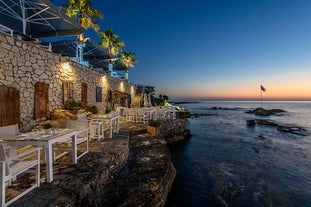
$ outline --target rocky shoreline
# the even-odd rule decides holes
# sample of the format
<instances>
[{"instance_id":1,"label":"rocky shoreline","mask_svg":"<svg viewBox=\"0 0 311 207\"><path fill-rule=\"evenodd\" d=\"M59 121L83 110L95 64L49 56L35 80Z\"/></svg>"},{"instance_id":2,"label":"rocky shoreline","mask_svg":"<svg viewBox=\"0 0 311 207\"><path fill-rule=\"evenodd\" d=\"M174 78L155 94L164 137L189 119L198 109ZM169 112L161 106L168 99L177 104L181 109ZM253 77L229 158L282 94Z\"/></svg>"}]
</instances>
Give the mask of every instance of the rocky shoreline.
<instances>
[{"instance_id":1,"label":"rocky shoreline","mask_svg":"<svg viewBox=\"0 0 311 207\"><path fill-rule=\"evenodd\" d=\"M23 197L10 206L65 206L69 207L102 206L164 206L176 174L176 171L172 163L166 139L171 142L181 140L190 135L189 130L186 129L185 120L179 119L171 122L171 127L177 127L173 130L169 132L167 128L163 128L162 136L150 136L146 131L146 126L142 124L122 123L127 125L126 130L122 130L112 139L106 139L100 142L96 141L90 142L90 152L81 158L76 165L71 164L71 157L67 156L54 164L54 181L50 183L41 182L41 186ZM45 167L43 163L42 167L42 173L44 174ZM41 179L45 179L45 175L41 175ZM26 183L20 183L21 186Z\"/></svg>"},{"instance_id":2,"label":"rocky shoreline","mask_svg":"<svg viewBox=\"0 0 311 207\"><path fill-rule=\"evenodd\" d=\"M103 206L135 206L139 207L150 206L159 207L165 205L166 199L170 190L176 174L176 171L171 161L170 154L164 139L153 137L144 138L139 135L133 135L130 139L130 156L126 165L119 171L110 175L110 177L103 191Z\"/></svg>"},{"instance_id":3,"label":"rocky shoreline","mask_svg":"<svg viewBox=\"0 0 311 207\"><path fill-rule=\"evenodd\" d=\"M292 125L284 125L271 120L263 119L248 119L250 120L246 120L247 127L248 126L262 125L276 127L277 130L281 132L291 133L294 134L304 136L308 136L309 134L309 132L305 129L303 127ZM244 113L253 114L254 114L258 116L263 116L278 115L282 113L285 113L285 111L281 109L273 109L255 108L257 109L247 111L247 112Z\"/></svg>"}]
</instances>

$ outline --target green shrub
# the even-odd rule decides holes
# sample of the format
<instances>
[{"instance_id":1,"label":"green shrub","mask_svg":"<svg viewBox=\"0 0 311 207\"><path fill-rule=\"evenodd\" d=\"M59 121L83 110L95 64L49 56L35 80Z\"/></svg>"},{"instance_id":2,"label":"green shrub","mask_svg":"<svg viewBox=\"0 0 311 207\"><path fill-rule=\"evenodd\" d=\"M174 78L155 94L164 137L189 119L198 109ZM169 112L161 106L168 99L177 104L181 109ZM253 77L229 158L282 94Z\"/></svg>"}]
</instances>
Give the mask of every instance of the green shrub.
<instances>
[{"instance_id":1,"label":"green shrub","mask_svg":"<svg viewBox=\"0 0 311 207\"><path fill-rule=\"evenodd\" d=\"M105 113L108 114L112 111L112 109L108 107L108 108L105 109Z\"/></svg>"},{"instance_id":2,"label":"green shrub","mask_svg":"<svg viewBox=\"0 0 311 207\"><path fill-rule=\"evenodd\" d=\"M81 107L81 103L82 102L73 100L69 100L67 101L66 101L64 105L65 109L70 110L74 109L76 107Z\"/></svg>"},{"instance_id":3,"label":"green shrub","mask_svg":"<svg viewBox=\"0 0 311 207\"><path fill-rule=\"evenodd\" d=\"M149 120L149 126L158 127L161 125L161 121L160 120L156 120L153 119Z\"/></svg>"},{"instance_id":4,"label":"green shrub","mask_svg":"<svg viewBox=\"0 0 311 207\"><path fill-rule=\"evenodd\" d=\"M88 106L86 107L86 111L90 112L94 114L98 113L98 111L97 106L93 105L94 106Z\"/></svg>"}]
</instances>

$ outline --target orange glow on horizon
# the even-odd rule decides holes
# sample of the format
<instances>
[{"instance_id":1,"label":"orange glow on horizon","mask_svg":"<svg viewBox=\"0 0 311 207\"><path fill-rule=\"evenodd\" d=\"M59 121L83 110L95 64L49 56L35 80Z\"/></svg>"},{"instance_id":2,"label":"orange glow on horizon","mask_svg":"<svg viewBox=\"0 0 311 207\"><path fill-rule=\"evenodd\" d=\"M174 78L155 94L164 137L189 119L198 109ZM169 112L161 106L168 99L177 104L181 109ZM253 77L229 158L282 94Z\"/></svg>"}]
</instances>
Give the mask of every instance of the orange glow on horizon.
<instances>
[{"instance_id":1,"label":"orange glow on horizon","mask_svg":"<svg viewBox=\"0 0 311 207\"><path fill-rule=\"evenodd\" d=\"M229 88L209 88L205 90L196 90L193 92L189 90L178 93L175 92L173 97L178 98L182 98L205 99L227 99L234 100L232 99L243 100L260 100L261 94L260 85L256 87L243 87L237 86ZM267 91L263 92L262 90L262 96L263 100L311 100L311 83L307 86L302 84L302 85L289 86L285 85L264 85Z\"/></svg>"}]
</instances>

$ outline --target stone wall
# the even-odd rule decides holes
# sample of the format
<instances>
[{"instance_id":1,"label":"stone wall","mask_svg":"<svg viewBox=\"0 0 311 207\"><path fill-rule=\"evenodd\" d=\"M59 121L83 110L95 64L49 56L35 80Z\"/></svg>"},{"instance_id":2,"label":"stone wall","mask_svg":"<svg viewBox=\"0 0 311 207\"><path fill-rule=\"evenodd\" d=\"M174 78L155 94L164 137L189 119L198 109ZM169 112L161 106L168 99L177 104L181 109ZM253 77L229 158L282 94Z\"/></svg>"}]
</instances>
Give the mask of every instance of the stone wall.
<instances>
[{"instance_id":1,"label":"stone wall","mask_svg":"<svg viewBox=\"0 0 311 207\"><path fill-rule=\"evenodd\" d=\"M35 43L22 41L10 36L0 33L0 85L8 86L17 88L20 92L20 111L21 115L20 126L21 131L28 131L36 124L46 118L42 118L34 120L34 99L35 83L40 82L49 83L49 111L63 107L63 94L62 85L63 81L72 81L74 84L74 100L81 100L81 84L86 82L87 86L88 105L96 105L99 110L104 110L108 106L108 90L115 91L120 91L129 94L134 97L136 89L134 85L123 80L113 78L107 74L103 74L72 61L67 58L51 52L41 47ZM102 87L102 102L96 102L96 86Z\"/></svg>"}]
</instances>

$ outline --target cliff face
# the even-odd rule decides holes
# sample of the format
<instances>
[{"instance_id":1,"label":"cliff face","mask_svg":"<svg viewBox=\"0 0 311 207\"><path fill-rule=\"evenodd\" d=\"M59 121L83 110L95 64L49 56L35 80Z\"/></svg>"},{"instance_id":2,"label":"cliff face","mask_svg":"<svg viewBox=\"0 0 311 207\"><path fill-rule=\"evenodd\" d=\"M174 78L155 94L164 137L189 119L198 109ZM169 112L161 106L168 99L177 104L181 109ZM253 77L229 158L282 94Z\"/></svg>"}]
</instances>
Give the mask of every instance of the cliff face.
<instances>
[{"instance_id":1,"label":"cliff face","mask_svg":"<svg viewBox=\"0 0 311 207\"><path fill-rule=\"evenodd\" d=\"M186 125L187 121L184 119L176 119L178 120L171 121L169 120L163 121L162 126L162 134L165 139L166 142L168 143L177 142L183 140L190 137L191 136L190 132L191 131L187 129Z\"/></svg>"},{"instance_id":2,"label":"cliff face","mask_svg":"<svg viewBox=\"0 0 311 207\"><path fill-rule=\"evenodd\" d=\"M171 161L170 153L167 147L165 141L155 137L145 137L142 135L135 135L130 137L130 156L127 165L117 172L110 176L109 184L105 187L103 195L103 206L131 206L142 207L149 206L160 207L165 205L165 202L175 177L176 171Z\"/></svg>"}]
</instances>

